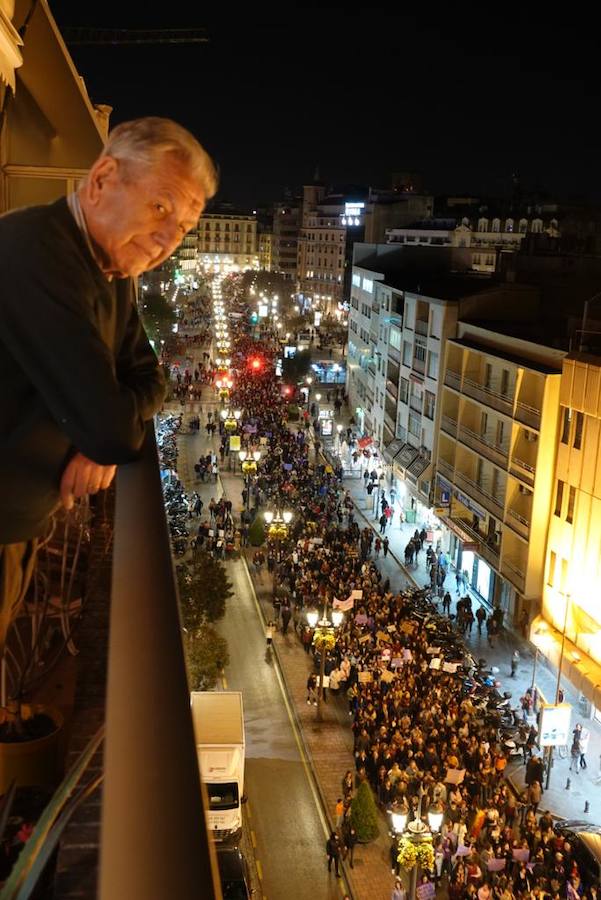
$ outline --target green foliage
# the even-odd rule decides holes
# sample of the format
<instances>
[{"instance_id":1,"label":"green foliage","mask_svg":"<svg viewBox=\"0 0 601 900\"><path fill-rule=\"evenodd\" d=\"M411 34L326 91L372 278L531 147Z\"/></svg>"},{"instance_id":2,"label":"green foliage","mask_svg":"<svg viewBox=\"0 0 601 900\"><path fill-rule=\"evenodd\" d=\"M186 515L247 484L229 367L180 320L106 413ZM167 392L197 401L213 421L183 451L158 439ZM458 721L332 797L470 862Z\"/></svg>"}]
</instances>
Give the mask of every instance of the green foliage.
<instances>
[{"instance_id":1,"label":"green foliage","mask_svg":"<svg viewBox=\"0 0 601 900\"><path fill-rule=\"evenodd\" d=\"M252 523L249 530L249 541L252 546L261 546L265 540L265 532L263 516L258 514Z\"/></svg>"},{"instance_id":2,"label":"green foliage","mask_svg":"<svg viewBox=\"0 0 601 900\"><path fill-rule=\"evenodd\" d=\"M351 804L351 821L357 833L357 838L359 842L365 843L375 839L379 834L377 810L372 791L368 783L364 781L360 785L354 798Z\"/></svg>"},{"instance_id":3,"label":"green foliage","mask_svg":"<svg viewBox=\"0 0 601 900\"><path fill-rule=\"evenodd\" d=\"M288 417L289 421L294 422L298 421L300 417L300 412L298 404L290 404L288 407Z\"/></svg>"},{"instance_id":4,"label":"green foliage","mask_svg":"<svg viewBox=\"0 0 601 900\"><path fill-rule=\"evenodd\" d=\"M226 640L218 634L214 628L208 625L203 627L195 636L184 633L184 646L188 669L191 691L206 691L214 688L222 671L229 663L229 655Z\"/></svg>"},{"instance_id":5,"label":"green foliage","mask_svg":"<svg viewBox=\"0 0 601 900\"><path fill-rule=\"evenodd\" d=\"M310 350L304 350L296 353L293 357L283 359L282 366L282 370L283 380L292 383L296 383L302 379L308 373L311 363L311 354Z\"/></svg>"},{"instance_id":6,"label":"green foliage","mask_svg":"<svg viewBox=\"0 0 601 900\"><path fill-rule=\"evenodd\" d=\"M176 568L183 626L191 633L195 634L207 623L215 622L224 616L226 601L233 596L232 586L227 577L224 565L205 551L197 548L190 563L182 563Z\"/></svg>"},{"instance_id":7,"label":"green foliage","mask_svg":"<svg viewBox=\"0 0 601 900\"><path fill-rule=\"evenodd\" d=\"M173 307L161 293L151 291L144 294L140 303L140 312L143 324L149 339L153 341L157 353L160 353L160 341L167 339L172 332L172 327L176 320L176 314Z\"/></svg>"}]
</instances>

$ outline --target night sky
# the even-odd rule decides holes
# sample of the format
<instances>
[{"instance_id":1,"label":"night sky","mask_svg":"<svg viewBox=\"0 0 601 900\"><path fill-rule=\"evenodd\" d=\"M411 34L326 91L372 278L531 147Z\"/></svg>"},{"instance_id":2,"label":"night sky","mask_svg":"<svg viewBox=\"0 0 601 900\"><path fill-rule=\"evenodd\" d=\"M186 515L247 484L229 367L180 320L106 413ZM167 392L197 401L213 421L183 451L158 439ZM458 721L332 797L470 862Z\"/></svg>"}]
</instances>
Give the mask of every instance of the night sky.
<instances>
[{"instance_id":1,"label":"night sky","mask_svg":"<svg viewBox=\"0 0 601 900\"><path fill-rule=\"evenodd\" d=\"M516 4L487 7L480 4L461 4L459 13L439 15L433 5L412 16L388 16L382 9L354 14L331 8L291 8L289 20L276 11L270 21L237 18L232 4L231 21L206 19L194 4L173 6L174 16L149 12L150 3L48 2L59 24L122 28L207 27L210 39L208 44L70 48L93 101L113 105L112 123L147 114L170 116L189 127L215 157L223 174L219 198L244 206L263 205L280 197L283 189L311 181L317 164L323 181L388 187L392 171L418 171L430 192L509 196L513 172L518 174L525 190L540 190L557 199L600 199L598 129L601 90L595 29L583 19L556 16L541 4L541 22L534 13L518 13Z\"/></svg>"}]
</instances>

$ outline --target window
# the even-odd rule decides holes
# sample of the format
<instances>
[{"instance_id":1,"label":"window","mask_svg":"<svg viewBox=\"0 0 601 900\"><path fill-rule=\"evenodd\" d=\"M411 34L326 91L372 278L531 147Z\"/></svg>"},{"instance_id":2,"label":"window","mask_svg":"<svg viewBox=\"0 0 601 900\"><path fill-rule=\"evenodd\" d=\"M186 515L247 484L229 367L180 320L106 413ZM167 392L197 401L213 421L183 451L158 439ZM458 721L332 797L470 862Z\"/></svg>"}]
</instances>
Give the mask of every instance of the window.
<instances>
[{"instance_id":1,"label":"window","mask_svg":"<svg viewBox=\"0 0 601 900\"><path fill-rule=\"evenodd\" d=\"M553 588L555 578L555 574L557 558L555 552L551 551L549 561L549 568L547 580L547 585Z\"/></svg>"},{"instance_id":2,"label":"window","mask_svg":"<svg viewBox=\"0 0 601 900\"><path fill-rule=\"evenodd\" d=\"M353 286L360 287L361 285L361 276L357 273L353 273L352 278L352 282Z\"/></svg>"},{"instance_id":3,"label":"window","mask_svg":"<svg viewBox=\"0 0 601 900\"><path fill-rule=\"evenodd\" d=\"M426 356L426 347L416 342L415 347L415 359L425 362Z\"/></svg>"},{"instance_id":4,"label":"window","mask_svg":"<svg viewBox=\"0 0 601 900\"><path fill-rule=\"evenodd\" d=\"M497 424L497 446L502 447L504 443L505 423L500 419Z\"/></svg>"},{"instance_id":5,"label":"window","mask_svg":"<svg viewBox=\"0 0 601 900\"><path fill-rule=\"evenodd\" d=\"M569 487L568 507L566 517L566 521L569 523L573 523L574 512L576 495L576 489L573 485Z\"/></svg>"},{"instance_id":6,"label":"window","mask_svg":"<svg viewBox=\"0 0 601 900\"><path fill-rule=\"evenodd\" d=\"M563 494L564 482L558 479L557 483L555 504L554 515L560 517L562 509L563 501Z\"/></svg>"},{"instance_id":7,"label":"window","mask_svg":"<svg viewBox=\"0 0 601 900\"><path fill-rule=\"evenodd\" d=\"M428 377L436 379L438 377L439 355L433 352L429 352L428 357L428 364L427 373Z\"/></svg>"},{"instance_id":8,"label":"window","mask_svg":"<svg viewBox=\"0 0 601 900\"><path fill-rule=\"evenodd\" d=\"M565 444L569 444L570 431L571 423L571 409L565 406L562 411L562 424L561 443Z\"/></svg>"},{"instance_id":9,"label":"window","mask_svg":"<svg viewBox=\"0 0 601 900\"><path fill-rule=\"evenodd\" d=\"M390 346L400 351L401 347L401 333L399 329L391 326L390 333Z\"/></svg>"},{"instance_id":10,"label":"window","mask_svg":"<svg viewBox=\"0 0 601 900\"><path fill-rule=\"evenodd\" d=\"M362 280L362 286L363 290L369 293L373 293L373 280L364 277Z\"/></svg>"},{"instance_id":11,"label":"window","mask_svg":"<svg viewBox=\"0 0 601 900\"><path fill-rule=\"evenodd\" d=\"M421 431L421 421L420 417L410 412L408 423L408 430L410 434L419 439Z\"/></svg>"},{"instance_id":12,"label":"window","mask_svg":"<svg viewBox=\"0 0 601 900\"><path fill-rule=\"evenodd\" d=\"M409 382L406 378L401 378L400 381L399 394L399 398L401 402L407 404L408 402Z\"/></svg>"},{"instance_id":13,"label":"window","mask_svg":"<svg viewBox=\"0 0 601 900\"><path fill-rule=\"evenodd\" d=\"M434 419L435 403L435 394L432 393L426 390L425 395L424 414L428 419L432 420Z\"/></svg>"},{"instance_id":14,"label":"window","mask_svg":"<svg viewBox=\"0 0 601 900\"><path fill-rule=\"evenodd\" d=\"M412 352L413 348L411 343L407 341L403 341L403 364L410 367L412 360Z\"/></svg>"},{"instance_id":15,"label":"window","mask_svg":"<svg viewBox=\"0 0 601 900\"><path fill-rule=\"evenodd\" d=\"M582 443L582 438L584 419L584 414L581 412L576 412L575 419L574 439L573 446L576 449L581 449Z\"/></svg>"},{"instance_id":16,"label":"window","mask_svg":"<svg viewBox=\"0 0 601 900\"><path fill-rule=\"evenodd\" d=\"M500 392L502 396L507 396L508 392L509 382L509 371L503 368L502 372L501 381Z\"/></svg>"}]
</instances>

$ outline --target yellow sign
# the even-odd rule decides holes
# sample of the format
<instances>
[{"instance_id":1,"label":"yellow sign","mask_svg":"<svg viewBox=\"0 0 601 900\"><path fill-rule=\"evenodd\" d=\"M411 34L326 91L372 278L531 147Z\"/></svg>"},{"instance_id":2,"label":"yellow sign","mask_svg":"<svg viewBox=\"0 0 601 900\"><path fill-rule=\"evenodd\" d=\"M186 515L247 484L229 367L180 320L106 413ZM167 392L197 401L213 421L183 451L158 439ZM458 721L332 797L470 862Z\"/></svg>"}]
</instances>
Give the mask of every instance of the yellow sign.
<instances>
[{"instance_id":1,"label":"yellow sign","mask_svg":"<svg viewBox=\"0 0 601 900\"><path fill-rule=\"evenodd\" d=\"M240 435L231 435L229 444L230 448L230 451L236 452L241 449L240 442L241 440Z\"/></svg>"},{"instance_id":2,"label":"yellow sign","mask_svg":"<svg viewBox=\"0 0 601 900\"><path fill-rule=\"evenodd\" d=\"M444 517L449 515L449 507L435 507L434 510L434 515L437 517Z\"/></svg>"}]
</instances>

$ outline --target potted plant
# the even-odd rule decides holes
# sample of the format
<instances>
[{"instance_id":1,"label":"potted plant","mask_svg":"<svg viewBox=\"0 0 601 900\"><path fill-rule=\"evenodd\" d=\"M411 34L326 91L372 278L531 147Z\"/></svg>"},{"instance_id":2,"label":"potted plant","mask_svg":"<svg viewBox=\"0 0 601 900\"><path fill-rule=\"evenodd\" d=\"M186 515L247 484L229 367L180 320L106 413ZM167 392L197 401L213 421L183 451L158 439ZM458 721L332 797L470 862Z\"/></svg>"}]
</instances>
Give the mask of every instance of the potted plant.
<instances>
[{"instance_id":1,"label":"potted plant","mask_svg":"<svg viewBox=\"0 0 601 900\"><path fill-rule=\"evenodd\" d=\"M379 832L378 823L378 815L376 806L372 791L368 782L363 781L360 785L355 796L352 801L351 806L351 822L357 833L357 840L361 843L367 843L373 840L377 837Z\"/></svg>"}]
</instances>

